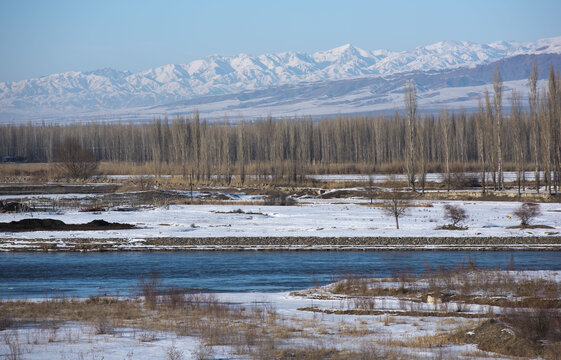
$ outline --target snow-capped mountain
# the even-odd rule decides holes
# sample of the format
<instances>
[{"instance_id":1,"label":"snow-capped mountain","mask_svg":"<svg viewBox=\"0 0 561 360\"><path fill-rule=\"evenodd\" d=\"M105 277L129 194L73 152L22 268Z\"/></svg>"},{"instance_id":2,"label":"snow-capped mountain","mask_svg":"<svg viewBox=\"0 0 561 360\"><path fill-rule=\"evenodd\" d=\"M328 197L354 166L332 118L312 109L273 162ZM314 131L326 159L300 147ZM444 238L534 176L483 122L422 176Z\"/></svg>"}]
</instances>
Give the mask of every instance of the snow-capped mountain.
<instances>
[{"instance_id":1,"label":"snow-capped mountain","mask_svg":"<svg viewBox=\"0 0 561 360\"><path fill-rule=\"evenodd\" d=\"M461 68L470 68L519 55L561 54L561 36L528 43L521 43L500 41L488 44L479 44L467 42L446 41L401 52L382 50L366 51L348 44L331 50L309 54L290 52L252 56L244 54L228 57L214 55L185 64L172 64L136 73L107 69L103 69L87 72L67 72L28 80L0 83L0 119L6 121L21 119L34 119L99 114L125 114L128 108L137 112L144 108L185 101L194 101L203 98L269 89L281 90L286 87L307 86L311 84L353 79L394 77L400 74L416 72L438 72Z\"/></svg>"}]
</instances>

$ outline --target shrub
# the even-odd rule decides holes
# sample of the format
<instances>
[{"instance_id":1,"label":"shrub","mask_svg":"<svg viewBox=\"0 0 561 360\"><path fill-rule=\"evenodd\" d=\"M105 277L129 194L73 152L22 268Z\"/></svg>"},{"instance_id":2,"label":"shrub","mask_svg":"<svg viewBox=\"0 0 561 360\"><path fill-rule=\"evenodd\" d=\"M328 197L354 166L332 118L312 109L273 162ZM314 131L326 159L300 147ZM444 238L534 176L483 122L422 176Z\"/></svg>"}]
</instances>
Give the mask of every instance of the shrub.
<instances>
[{"instance_id":1,"label":"shrub","mask_svg":"<svg viewBox=\"0 0 561 360\"><path fill-rule=\"evenodd\" d=\"M173 310L182 309L185 307L185 289L172 287L167 290L165 295L163 297L162 301L168 308Z\"/></svg>"},{"instance_id":2,"label":"shrub","mask_svg":"<svg viewBox=\"0 0 561 360\"><path fill-rule=\"evenodd\" d=\"M277 190L275 190L265 197L264 201L265 205L278 205L285 206L294 205L296 202L296 200L290 196L281 191Z\"/></svg>"},{"instance_id":3,"label":"shrub","mask_svg":"<svg viewBox=\"0 0 561 360\"><path fill-rule=\"evenodd\" d=\"M144 298L145 304L148 309L152 310L156 309L157 305L158 297L160 295L161 283L159 278L156 274L152 274L148 279L140 278L138 286L140 293Z\"/></svg>"},{"instance_id":4,"label":"shrub","mask_svg":"<svg viewBox=\"0 0 561 360\"><path fill-rule=\"evenodd\" d=\"M4 341L8 349L8 353L6 353L6 359L11 360L18 360L23 359L23 355L24 351L18 335L17 331L13 331L12 333L4 333Z\"/></svg>"},{"instance_id":5,"label":"shrub","mask_svg":"<svg viewBox=\"0 0 561 360\"><path fill-rule=\"evenodd\" d=\"M9 315L5 312L0 312L0 331L2 331L8 329L13 323L13 321Z\"/></svg>"},{"instance_id":6,"label":"shrub","mask_svg":"<svg viewBox=\"0 0 561 360\"><path fill-rule=\"evenodd\" d=\"M212 347L202 343L192 352L193 357L197 360L208 360L212 358L213 356L213 351Z\"/></svg>"},{"instance_id":7,"label":"shrub","mask_svg":"<svg viewBox=\"0 0 561 360\"><path fill-rule=\"evenodd\" d=\"M453 173L451 176L451 185L453 188L460 189L469 188L480 187L481 185L479 178L477 174L472 174L460 172L458 173Z\"/></svg>"},{"instance_id":8,"label":"shrub","mask_svg":"<svg viewBox=\"0 0 561 360\"><path fill-rule=\"evenodd\" d=\"M106 314L102 313L100 314L99 314L95 320L94 326L95 328L96 334L100 335L105 334L113 334L114 332L114 328L111 320Z\"/></svg>"},{"instance_id":9,"label":"shrub","mask_svg":"<svg viewBox=\"0 0 561 360\"><path fill-rule=\"evenodd\" d=\"M522 227L523 226L529 225L531 220L536 217L541 215L541 210L539 204L531 203L524 203L513 212L514 216L520 219Z\"/></svg>"},{"instance_id":10,"label":"shrub","mask_svg":"<svg viewBox=\"0 0 561 360\"><path fill-rule=\"evenodd\" d=\"M450 177L448 179L448 174L441 174L441 179L443 184L449 183L450 187L454 189L461 189L481 187L480 179L477 174L473 174L461 172L453 172L455 173L450 173Z\"/></svg>"},{"instance_id":11,"label":"shrub","mask_svg":"<svg viewBox=\"0 0 561 360\"><path fill-rule=\"evenodd\" d=\"M503 315L503 321L507 324L512 327L515 332L520 336L531 341L542 341L557 342L561 341L561 314L558 309L512 309Z\"/></svg>"},{"instance_id":12,"label":"shrub","mask_svg":"<svg viewBox=\"0 0 561 360\"><path fill-rule=\"evenodd\" d=\"M465 209L457 205L447 204L444 207L444 218L451 221L451 225L454 227L458 227L458 225L462 223L468 219Z\"/></svg>"},{"instance_id":13,"label":"shrub","mask_svg":"<svg viewBox=\"0 0 561 360\"><path fill-rule=\"evenodd\" d=\"M87 179L93 175L97 169L98 163L94 153L91 151L83 148L76 140L67 137L62 144L55 149L55 158L58 163L57 168L62 176L73 179Z\"/></svg>"},{"instance_id":14,"label":"shrub","mask_svg":"<svg viewBox=\"0 0 561 360\"><path fill-rule=\"evenodd\" d=\"M183 360L184 358L183 353L172 343L173 344L169 346L166 351L166 360Z\"/></svg>"}]
</instances>

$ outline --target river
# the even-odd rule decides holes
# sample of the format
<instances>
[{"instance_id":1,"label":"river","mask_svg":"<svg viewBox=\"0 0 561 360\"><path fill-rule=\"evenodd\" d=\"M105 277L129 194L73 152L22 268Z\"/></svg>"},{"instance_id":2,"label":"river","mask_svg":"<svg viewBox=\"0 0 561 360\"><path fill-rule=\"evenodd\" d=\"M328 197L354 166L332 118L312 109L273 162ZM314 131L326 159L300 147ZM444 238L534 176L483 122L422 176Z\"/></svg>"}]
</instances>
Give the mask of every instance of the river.
<instances>
[{"instance_id":1,"label":"river","mask_svg":"<svg viewBox=\"0 0 561 360\"><path fill-rule=\"evenodd\" d=\"M561 270L561 252L555 251L404 251L322 252L318 251L308 252L281 251L261 252L126 252L102 253L0 253L0 298L7 299L64 296L87 297L91 295L134 295L140 278L156 274L164 285L185 288L191 291L220 292L271 292L296 290L328 283L343 275L351 274L378 277L387 277L405 269L413 274L422 274L428 268L453 267L471 260L478 268L513 268L519 270Z\"/></svg>"}]
</instances>

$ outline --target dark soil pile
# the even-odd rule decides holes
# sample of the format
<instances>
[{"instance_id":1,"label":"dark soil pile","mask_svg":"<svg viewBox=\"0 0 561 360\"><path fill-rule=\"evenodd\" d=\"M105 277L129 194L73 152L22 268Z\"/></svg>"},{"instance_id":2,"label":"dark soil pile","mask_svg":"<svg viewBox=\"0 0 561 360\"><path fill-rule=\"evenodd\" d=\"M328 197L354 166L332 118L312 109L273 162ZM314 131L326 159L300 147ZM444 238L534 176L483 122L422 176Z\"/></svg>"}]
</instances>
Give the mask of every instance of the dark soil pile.
<instances>
[{"instance_id":1,"label":"dark soil pile","mask_svg":"<svg viewBox=\"0 0 561 360\"><path fill-rule=\"evenodd\" d=\"M507 227L507 229L554 229L556 228L548 225L525 225L519 224L521 225Z\"/></svg>"},{"instance_id":2,"label":"dark soil pile","mask_svg":"<svg viewBox=\"0 0 561 360\"><path fill-rule=\"evenodd\" d=\"M67 224L60 220L52 219L25 219L8 223L0 223L0 231L7 232L45 231L74 231L78 230L82 231L103 230L111 230L132 229L136 227L130 224L112 223L102 220L94 220L88 223L82 224Z\"/></svg>"},{"instance_id":3,"label":"dark soil pile","mask_svg":"<svg viewBox=\"0 0 561 360\"><path fill-rule=\"evenodd\" d=\"M436 228L436 230L466 230L469 228L465 227L458 226L451 224L445 224L447 225L443 225Z\"/></svg>"}]
</instances>

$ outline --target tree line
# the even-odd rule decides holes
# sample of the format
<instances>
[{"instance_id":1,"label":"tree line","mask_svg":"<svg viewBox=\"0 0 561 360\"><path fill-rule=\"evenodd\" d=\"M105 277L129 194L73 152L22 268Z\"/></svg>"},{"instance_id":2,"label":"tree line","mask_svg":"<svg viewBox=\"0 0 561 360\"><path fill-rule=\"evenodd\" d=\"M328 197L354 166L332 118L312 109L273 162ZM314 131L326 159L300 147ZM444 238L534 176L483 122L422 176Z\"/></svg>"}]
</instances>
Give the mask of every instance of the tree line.
<instances>
[{"instance_id":1,"label":"tree line","mask_svg":"<svg viewBox=\"0 0 561 360\"><path fill-rule=\"evenodd\" d=\"M427 172L443 172L449 178L454 171L479 171L483 192L490 187L496 190L504 189L504 169L517 171L519 186L525 186L524 170L533 170L536 175L536 182L551 192L557 192L560 186L561 160L561 84L559 73L550 68L546 86L538 88L537 68L534 63L529 80L528 106L524 107L519 93L512 89L510 111L504 111L504 88L498 68L494 75L492 92L486 91L479 103L479 109L473 112L441 110L440 114L420 114L417 109L416 89L414 83L407 83L405 89L405 111L387 115L343 115L314 120L309 117L274 119L270 117L260 121L229 123L227 118L220 122L202 121L197 113L172 119L157 119L147 124L120 123L104 124L94 123L75 125L0 125L0 155L21 157L34 162L56 162L57 149L70 138L93 154L98 161L153 164L154 174L159 175L172 164L176 172L194 181L245 182L248 176L258 179L279 179L296 183L305 175L315 173L349 173L402 172L407 174L410 187L424 189Z\"/></svg>"}]
</instances>

